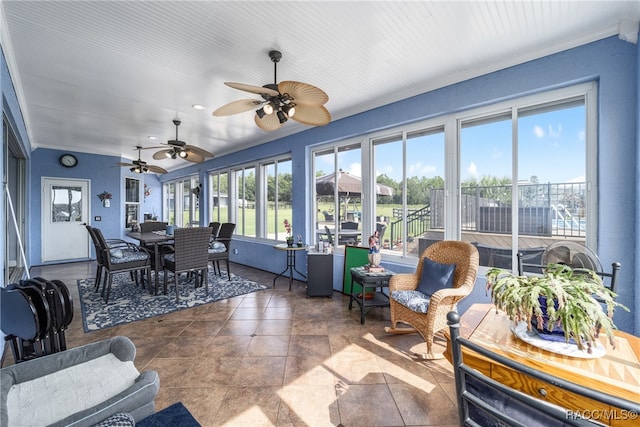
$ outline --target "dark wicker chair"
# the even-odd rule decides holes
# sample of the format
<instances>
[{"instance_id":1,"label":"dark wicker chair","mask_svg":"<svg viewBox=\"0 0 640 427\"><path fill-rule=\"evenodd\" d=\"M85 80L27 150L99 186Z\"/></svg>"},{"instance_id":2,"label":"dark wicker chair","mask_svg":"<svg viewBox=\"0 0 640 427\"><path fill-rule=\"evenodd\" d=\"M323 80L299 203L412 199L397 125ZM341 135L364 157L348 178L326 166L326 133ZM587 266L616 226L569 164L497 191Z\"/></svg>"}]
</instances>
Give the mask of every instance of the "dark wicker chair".
<instances>
[{"instance_id":1,"label":"dark wicker chair","mask_svg":"<svg viewBox=\"0 0 640 427\"><path fill-rule=\"evenodd\" d=\"M220 222L210 222L208 226L211 228L212 228L212 240L214 240L216 239L218 235L220 230L221 224Z\"/></svg>"},{"instance_id":2,"label":"dark wicker chair","mask_svg":"<svg viewBox=\"0 0 640 427\"><path fill-rule=\"evenodd\" d=\"M165 222L155 221L146 221L140 224L140 232L149 232L166 230L166 226L169 224Z\"/></svg>"},{"instance_id":3,"label":"dark wicker chair","mask_svg":"<svg viewBox=\"0 0 640 427\"><path fill-rule=\"evenodd\" d=\"M196 227L192 228L180 228L175 230L173 248L174 252L163 256L164 282L164 292L167 292L168 273L172 272L174 276L176 296L176 302L179 302L179 274L184 273L195 273L194 279L196 287L202 286L204 282L208 294L208 247L212 231L210 227Z\"/></svg>"},{"instance_id":4,"label":"dark wicker chair","mask_svg":"<svg viewBox=\"0 0 640 427\"><path fill-rule=\"evenodd\" d=\"M602 424L581 418L578 411L559 406L544 400L547 395L546 386L555 390L556 396L574 394L586 399L602 403L610 409L611 415L618 413L636 414L640 413L640 404L576 384L539 370L533 369L509 358L495 353L459 335L460 317L457 312L451 311L447 316L450 333L452 362L454 369L460 426L530 426L534 425L555 426L593 426ZM484 374L475 367L465 364L463 350L479 354L483 359L497 362L516 372L504 377L510 381L500 382ZM513 388L506 383L522 385L521 376L529 379L539 398L531 396ZM567 407L575 403L571 400L577 400L577 396L566 401ZM592 413L608 412L596 410Z\"/></svg>"},{"instance_id":5,"label":"dark wicker chair","mask_svg":"<svg viewBox=\"0 0 640 427\"><path fill-rule=\"evenodd\" d=\"M98 242L101 253L103 266L102 266L106 273L103 286L102 294L105 298L105 303L108 303L110 293L114 274L125 272L129 272L134 274L136 286L138 285L138 271L142 272L146 276L147 284L151 284L150 263L151 255L146 249L127 242L126 246L120 247L110 247L103 235L100 229L93 227L92 229Z\"/></svg>"},{"instance_id":6,"label":"dark wicker chair","mask_svg":"<svg viewBox=\"0 0 640 427\"><path fill-rule=\"evenodd\" d=\"M208 259L212 264L215 274L217 266L217 274L221 275L220 262L223 259L226 263L226 267L229 281L230 279L229 257L233 233L235 229L235 223L223 223L220 228L217 238L210 244L208 252Z\"/></svg>"}]
</instances>

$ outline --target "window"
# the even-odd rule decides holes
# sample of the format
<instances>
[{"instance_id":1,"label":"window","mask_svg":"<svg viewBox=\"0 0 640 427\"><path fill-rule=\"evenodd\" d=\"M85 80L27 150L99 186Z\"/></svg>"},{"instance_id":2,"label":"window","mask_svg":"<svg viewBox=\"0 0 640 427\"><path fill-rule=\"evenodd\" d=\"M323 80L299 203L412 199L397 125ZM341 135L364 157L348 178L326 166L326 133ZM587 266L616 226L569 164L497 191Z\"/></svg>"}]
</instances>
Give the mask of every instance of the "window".
<instances>
[{"instance_id":1,"label":"window","mask_svg":"<svg viewBox=\"0 0 640 427\"><path fill-rule=\"evenodd\" d=\"M383 252L406 256L418 256L428 243L444 239L444 217L443 211L445 147L444 129L441 125L435 128L411 131L372 140L374 164L376 177L375 216L376 229L380 232ZM421 246L419 238L424 242ZM431 215L435 212L440 215Z\"/></svg>"},{"instance_id":2,"label":"window","mask_svg":"<svg viewBox=\"0 0 640 427\"><path fill-rule=\"evenodd\" d=\"M140 211L140 180L133 178L125 178L125 228L132 227L139 222Z\"/></svg>"},{"instance_id":3,"label":"window","mask_svg":"<svg viewBox=\"0 0 640 427\"><path fill-rule=\"evenodd\" d=\"M523 252L530 262L538 262L543 249L557 240L576 240L591 247L597 240L596 84L586 84L538 94L441 117L368 136L368 143L341 143L312 149L314 184L313 194L317 240L338 236L337 245L345 244L345 223L353 220L359 223L359 232L355 232L357 241L379 227L384 229L382 254L413 259L434 241L445 239L460 239L472 242L479 248L481 266L515 267L516 252ZM356 190L333 185L347 171L361 180Z\"/></svg>"},{"instance_id":4,"label":"window","mask_svg":"<svg viewBox=\"0 0 640 427\"><path fill-rule=\"evenodd\" d=\"M229 200L229 172L216 172L209 175L210 201L210 222L218 222L222 223L230 221Z\"/></svg>"},{"instance_id":5,"label":"window","mask_svg":"<svg viewBox=\"0 0 640 427\"><path fill-rule=\"evenodd\" d=\"M262 160L255 163L238 166L226 171L217 171L209 173L210 191L209 197L211 202L210 221L227 222L236 223L235 234L247 237L275 240L285 240L285 233L283 223L285 219L292 222L292 163L290 155Z\"/></svg>"},{"instance_id":6,"label":"window","mask_svg":"<svg viewBox=\"0 0 640 427\"><path fill-rule=\"evenodd\" d=\"M235 183L233 197L236 221L236 234L251 237L257 237L256 230L256 175L254 166L249 166L234 171Z\"/></svg>"},{"instance_id":7,"label":"window","mask_svg":"<svg viewBox=\"0 0 640 427\"><path fill-rule=\"evenodd\" d=\"M316 240L331 241L338 245L358 245L362 243L363 198L366 193L366 183L362 176L362 151L359 144L349 144L318 151L314 155L314 164L315 180L314 197L316 216Z\"/></svg>"},{"instance_id":8,"label":"window","mask_svg":"<svg viewBox=\"0 0 640 427\"><path fill-rule=\"evenodd\" d=\"M200 184L197 176L194 176L163 184L164 203L163 216L164 221L179 227L199 226L199 210Z\"/></svg>"},{"instance_id":9,"label":"window","mask_svg":"<svg viewBox=\"0 0 640 427\"><path fill-rule=\"evenodd\" d=\"M259 193L266 195L266 203L260 205L263 207L262 216L265 221L265 226L260 228L266 230L265 238L279 240L285 240L286 234L284 227L284 220L293 221L292 214L292 162L289 158L282 160L277 160L271 161L261 164L262 178L262 191Z\"/></svg>"}]
</instances>

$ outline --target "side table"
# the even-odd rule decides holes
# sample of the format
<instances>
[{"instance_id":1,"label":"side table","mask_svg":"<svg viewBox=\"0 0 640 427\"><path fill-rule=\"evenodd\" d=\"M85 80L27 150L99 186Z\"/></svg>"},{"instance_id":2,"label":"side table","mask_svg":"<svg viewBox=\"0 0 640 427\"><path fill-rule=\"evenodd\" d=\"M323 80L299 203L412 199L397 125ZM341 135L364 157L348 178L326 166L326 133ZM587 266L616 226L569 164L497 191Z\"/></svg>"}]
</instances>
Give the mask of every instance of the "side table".
<instances>
[{"instance_id":1,"label":"side table","mask_svg":"<svg viewBox=\"0 0 640 427\"><path fill-rule=\"evenodd\" d=\"M361 316L360 323L365 324L365 309L369 307L389 307L389 296L383 293L382 289L389 286L389 280L396 273L389 270L381 272L368 272L363 265L359 267L354 267L350 269L351 279L351 289L349 305L349 310L352 309L354 300L360 306ZM366 300L366 288L374 288L373 298ZM361 290L358 294L353 285L354 282L360 284Z\"/></svg>"},{"instance_id":2,"label":"side table","mask_svg":"<svg viewBox=\"0 0 640 427\"><path fill-rule=\"evenodd\" d=\"M302 276L306 281L307 277L303 273L299 272L296 268L296 264L295 253L298 251L305 251L309 248L306 246L289 246L286 244L279 244L274 246L275 249L283 251L286 251L286 268L273 279L273 288L275 288L276 280L280 277L285 275L285 273L289 272L289 290L290 292L292 287L293 281L293 272L295 271Z\"/></svg>"}]
</instances>

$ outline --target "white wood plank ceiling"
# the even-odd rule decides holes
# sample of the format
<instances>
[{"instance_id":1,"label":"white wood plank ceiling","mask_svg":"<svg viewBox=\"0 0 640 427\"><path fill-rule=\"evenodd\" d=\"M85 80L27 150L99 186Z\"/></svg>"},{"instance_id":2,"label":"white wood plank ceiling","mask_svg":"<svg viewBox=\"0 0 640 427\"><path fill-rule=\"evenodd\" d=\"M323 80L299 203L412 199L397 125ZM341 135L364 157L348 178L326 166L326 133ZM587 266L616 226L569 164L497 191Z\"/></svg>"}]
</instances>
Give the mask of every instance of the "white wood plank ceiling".
<instances>
[{"instance_id":1,"label":"white wood plank ceiling","mask_svg":"<svg viewBox=\"0 0 640 427\"><path fill-rule=\"evenodd\" d=\"M618 34L621 22L635 24L640 18L640 1L202 1L1 1L1 39L33 147L45 147L136 158L135 145L153 146L175 137L174 116L181 117L180 139L221 155L310 128L290 120L276 132L264 132L255 125L252 111L227 117L212 117L211 112L226 102L258 96L229 88L222 83L229 80L258 86L274 82L273 67L267 52L275 48L284 54L278 66L278 80L295 80L321 87L331 98L326 105L335 120L509 66ZM187 165L181 160L163 160L162 167L170 169ZM193 104L205 105L204 111L193 110ZM145 150L143 159L149 160L153 150Z\"/></svg>"}]
</instances>

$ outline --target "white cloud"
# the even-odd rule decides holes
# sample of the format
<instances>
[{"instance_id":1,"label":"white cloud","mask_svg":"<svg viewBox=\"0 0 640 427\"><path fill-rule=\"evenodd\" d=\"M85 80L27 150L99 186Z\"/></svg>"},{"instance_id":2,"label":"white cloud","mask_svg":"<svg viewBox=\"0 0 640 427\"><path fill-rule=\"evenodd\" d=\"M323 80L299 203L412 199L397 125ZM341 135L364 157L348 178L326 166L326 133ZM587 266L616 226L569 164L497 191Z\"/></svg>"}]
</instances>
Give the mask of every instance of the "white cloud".
<instances>
[{"instance_id":1,"label":"white cloud","mask_svg":"<svg viewBox=\"0 0 640 427\"><path fill-rule=\"evenodd\" d=\"M435 176L438 170L436 166L432 165L426 165L421 162L415 163L407 166L407 176Z\"/></svg>"},{"instance_id":2,"label":"white cloud","mask_svg":"<svg viewBox=\"0 0 640 427\"><path fill-rule=\"evenodd\" d=\"M479 174L478 173L477 166L472 162L467 169L467 172L472 176L476 178L478 178Z\"/></svg>"},{"instance_id":3,"label":"white cloud","mask_svg":"<svg viewBox=\"0 0 640 427\"><path fill-rule=\"evenodd\" d=\"M562 125L558 125L557 130L554 130L554 129L550 124L549 129L549 136L555 138L559 137L562 133Z\"/></svg>"},{"instance_id":4,"label":"white cloud","mask_svg":"<svg viewBox=\"0 0 640 427\"><path fill-rule=\"evenodd\" d=\"M535 125L533 131L534 135L538 138L542 138L545 136L545 132L543 128L541 126Z\"/></svg>"}]
</instances>

